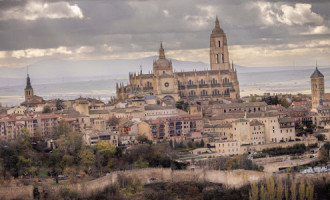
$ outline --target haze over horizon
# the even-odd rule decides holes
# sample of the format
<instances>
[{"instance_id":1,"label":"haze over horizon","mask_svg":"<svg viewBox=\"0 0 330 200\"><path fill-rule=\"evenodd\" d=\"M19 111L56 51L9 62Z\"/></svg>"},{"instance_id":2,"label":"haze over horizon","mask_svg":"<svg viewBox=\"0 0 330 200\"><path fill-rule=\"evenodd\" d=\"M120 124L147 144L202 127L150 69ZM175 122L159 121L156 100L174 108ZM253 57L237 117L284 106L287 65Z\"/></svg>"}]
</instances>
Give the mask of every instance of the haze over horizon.
<instances>
[{"instance_id":1,"label":"haze over horizon","mask_svg":"<svg viewBox=\"0 0 330 200\"><path fill-rule=\"evenodd\" d=\"M99 0L93 1L31 0L27 1L13 0L2 0L0 6L0 26L2 30L0 34L0 68L6 67L13 68L22 67L53 59L59 59L69 61L99 61L115 59L138 59L157 55L160 41L163 41L167 57L178 60L209 63L209 36L214 25L215 15L219 18L221 26L227 35L230 54L230 58L237 65L250 67L291 66L313 66L317 60L319 66L328 66L330 50L330 2L325 0L309 1L305 0L297 1L245 1L241 0L233 1L211 1L183 0L179 2L171 0L165 2L160 0L152 1L141 1L137 0L125 1L115 0L111 1ZM108 66L114 68L119 66Z\"/></svg>"}]
</instances>

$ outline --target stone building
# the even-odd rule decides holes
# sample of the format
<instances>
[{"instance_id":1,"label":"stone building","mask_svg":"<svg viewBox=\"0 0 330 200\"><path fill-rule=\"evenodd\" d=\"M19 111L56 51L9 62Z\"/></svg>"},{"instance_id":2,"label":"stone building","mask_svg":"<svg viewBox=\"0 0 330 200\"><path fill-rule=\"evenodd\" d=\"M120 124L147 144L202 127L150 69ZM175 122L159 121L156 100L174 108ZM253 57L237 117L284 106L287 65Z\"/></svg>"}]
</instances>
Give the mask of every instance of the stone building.
<instances>
[{"instance_id":1,"label":"stone building","mask_svg":"<svg viewBox=\"0 0 330 200\"><path fill-rule=\"evenodd\" d=\"M190 136L192 132L201 132L203 129L203 122L202 118L198 115L181 115L176 117L160 118L156 120L150 120L144 121L138 124L138 135L142 136L146 136L150 140L159 141L164 140L168 140L174 138L182 140Z\"/></svg>"},{"instance_id":2,"label":"stone building","mask_svg":"<svg viewBox=\"0 0 330 200\"><path fill-rule=\"evenodd\" d=\"M166 58L164 49L162 43L160 46L158 60L153 62L153 73L143 74L142 71L138 74L134 73L129 73L129 84L125 86L122 84L116 85L116 95L119 100L123 100L129 98L131 94L135 94L154 95L163 100L173 102L181 99L186 100L209 100L238 99L240 98L240 94L239 83L237 77L237 72L233 65L230 66L226 34L224 32L220 26L217 18L210 37L210 70L200 71L176 72L173 71L172 61Z\"/></svg>"}]
</instances>

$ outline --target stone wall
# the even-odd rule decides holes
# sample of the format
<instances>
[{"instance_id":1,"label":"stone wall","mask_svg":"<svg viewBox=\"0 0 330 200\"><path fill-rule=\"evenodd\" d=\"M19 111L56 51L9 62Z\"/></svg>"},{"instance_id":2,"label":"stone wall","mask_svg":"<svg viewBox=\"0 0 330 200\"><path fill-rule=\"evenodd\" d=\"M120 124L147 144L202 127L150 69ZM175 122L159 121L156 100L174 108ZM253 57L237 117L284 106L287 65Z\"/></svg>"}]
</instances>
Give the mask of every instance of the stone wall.
<instances>
[{"instance_id":1,"label":"stone wall","mask_svg":"<svg viewBox=\"0 0 330 200\"><path fill-rule=\"evenodd\" d=\"M34 187L32 186L23 186L21 187L0 187L0 199L33 199L33 191Z\"/></svg>"},{"instance_id":2,"label":"stone wall","mask_svg":"<svg viewBox=\"0 0 330 200\"><path fill-rule=\"evenodd\" d=\"M87 182L67 185L51 186L39 186L38 189L42 198L47 199L48 196L58 195L64 188L68 188L77 192L82 196L86 197L98 192L103 191L104 189L118 181L120 177L137 179L143 184L148 184L162 182L207 182L224 184L229 187L234 187L238 188L249 183L262 181L274 175L271 173L243 170L222 171L214 170L204 170L198 169L193 171L189 170L175 170L160 168L148 168L146 169L114 172L109 175ZM25 187L0 188L0 199L13 199L23 197L26 199L33 199L33 186L23 186ZM323 180L325 176L329 181L330 177L330 173L324 173L322 174L310 174L306 175L298 174L294 175L294 177L290 176L297 181L301 179L312 179ZM277 174L276 177L288 178L288 174Z\"/></svg>"}]
</instances>

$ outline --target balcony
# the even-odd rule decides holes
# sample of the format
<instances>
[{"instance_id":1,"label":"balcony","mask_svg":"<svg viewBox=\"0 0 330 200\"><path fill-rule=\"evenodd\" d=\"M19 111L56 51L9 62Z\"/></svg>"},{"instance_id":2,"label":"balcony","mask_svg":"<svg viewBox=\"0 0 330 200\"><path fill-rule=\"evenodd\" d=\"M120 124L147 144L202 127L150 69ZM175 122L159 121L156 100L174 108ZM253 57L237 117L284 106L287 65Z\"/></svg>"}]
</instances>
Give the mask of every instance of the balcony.
<instances>
[{"instance_id":1,"label":"balcony","mask_svg":"<svg viewBox=\"0 0 330 200\"><path fill-rule=\"evenodd\" d=\"M223 95L221 94L212 94L213 97L221 97Z\"/></svg>"},{"instance_id":2,"label":"balcony","mask_svg":"<svg viewBox=\"0 0 330 200\"><path fill-rule=\"evenodd\" d=\"M231 83L223 83L223 87L232 87L234 85Z\"/></svg>"},{"instance_id":3,"label":"balcony","mask_svg":"<svg viewBox=\"0 0 330 200\"><path fill-rule=\"evenodd\" d=\"M213 83L215 84L211 84L212 89L213 88L220 87L222 85L219 83Z\"/></svg>"},{"instance_id":4,"label":"balcony","mask_svg":"<svg viewBox=\"0 0 330 200\"><path fill-rule=\"evenodd\" d=\"M199 88L209 88L209 85L207 84L199 84Z\"/></svg>"},{"instance_id":5,"label":"balcony","mask_svg":"<svg viewBox=\"0 0 330 200\"><path fill-rule=\"evenodd\" d=\"M143 90L145 92L152 92L153 91L153 87L144 87Z\"/></svg>"},{"instance_id":6,"label":"balcony","mask_svg":"<svg viewBox=\"0 0 330 200\"><path fill-rule=\"evenodd\" d=\"M187 88L190 89L197 89L197 85L187 85Z\"/></svg>"},{"instance_id":7,"label":"balcony","mask_svg":"<svg viewBox=\"0 0 330 200\"><path fill-rule=\"evenodd\" d=\"M179 91L180 90L184 90L185 88L185 86L178 86Z\"/></svg>"}]
</instances>

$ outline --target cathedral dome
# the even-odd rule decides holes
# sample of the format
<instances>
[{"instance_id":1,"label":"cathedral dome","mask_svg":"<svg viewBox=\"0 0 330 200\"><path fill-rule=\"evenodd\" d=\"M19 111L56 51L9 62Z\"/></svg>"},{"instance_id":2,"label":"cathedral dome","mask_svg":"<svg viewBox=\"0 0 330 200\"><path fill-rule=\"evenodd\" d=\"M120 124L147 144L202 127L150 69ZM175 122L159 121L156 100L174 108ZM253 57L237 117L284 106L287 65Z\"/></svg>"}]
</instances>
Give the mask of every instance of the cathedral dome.
<instances>
[{"instance_id":1,"label":"cathedral dome","mask_svg":"<svg viewBox=\"0 0 330 200\"><path fill-rule=\"evenodd\" d=\"M158 59L156 62L156 65L161 68L169 68L170 66L170 61L169 60L165 58L166 59L160 59L162 58Z\"/></svg>"}]
</instances>

